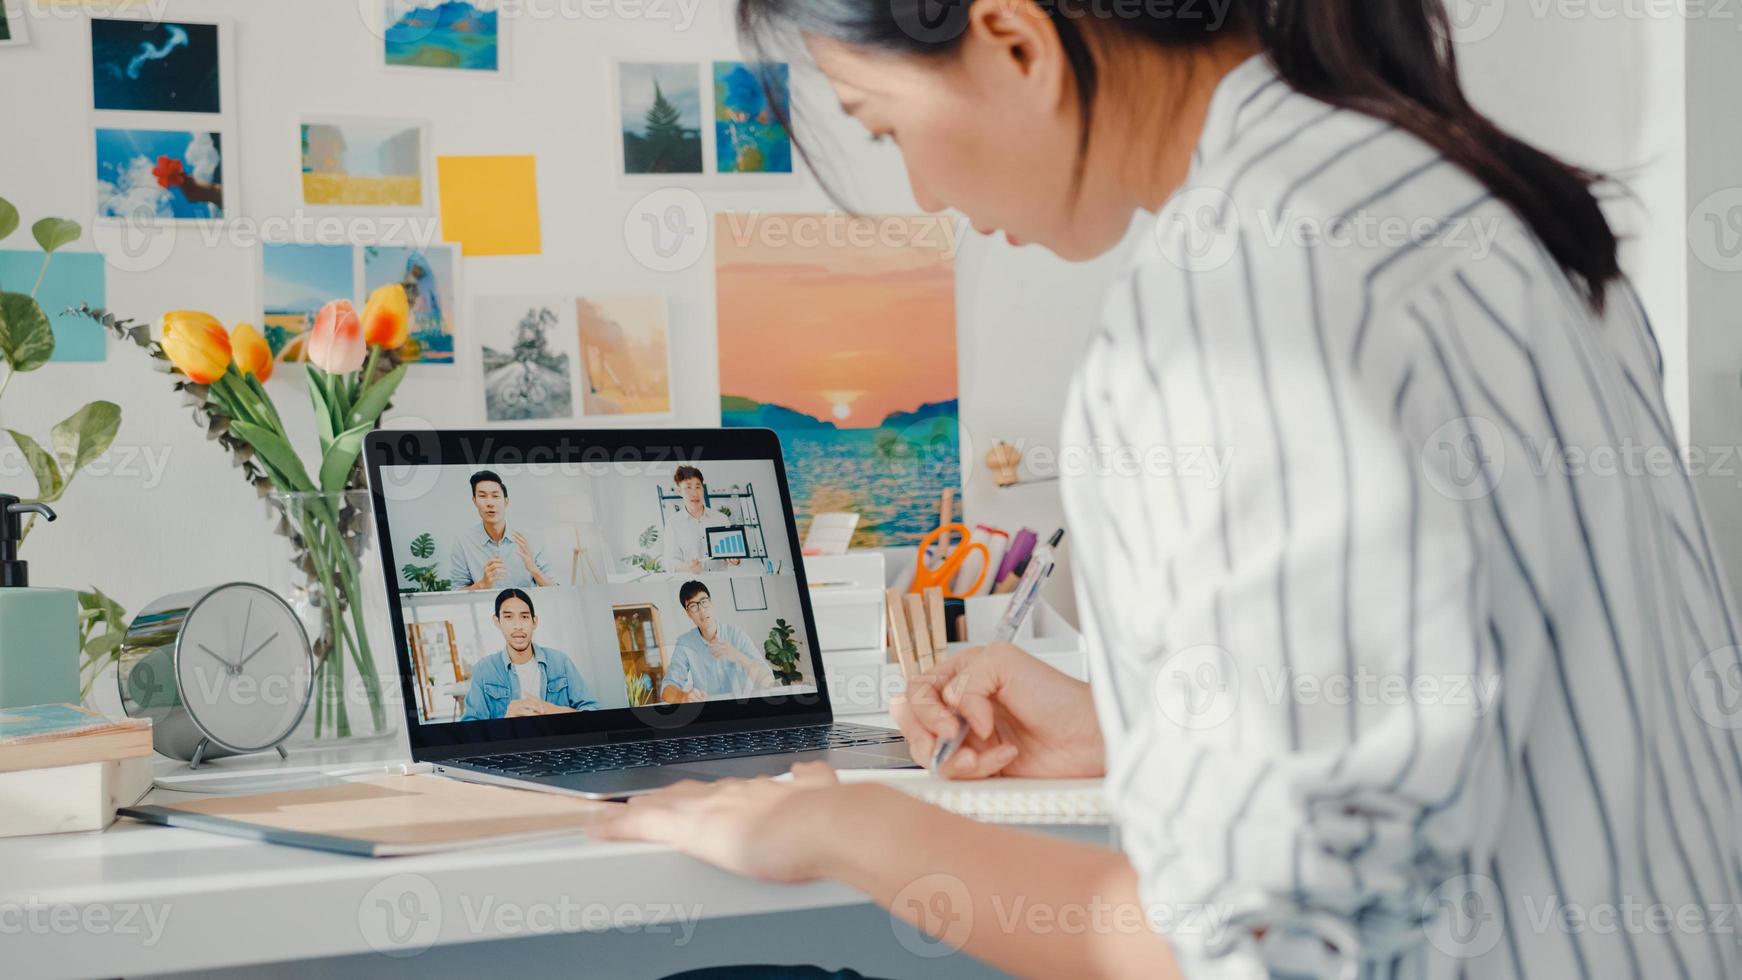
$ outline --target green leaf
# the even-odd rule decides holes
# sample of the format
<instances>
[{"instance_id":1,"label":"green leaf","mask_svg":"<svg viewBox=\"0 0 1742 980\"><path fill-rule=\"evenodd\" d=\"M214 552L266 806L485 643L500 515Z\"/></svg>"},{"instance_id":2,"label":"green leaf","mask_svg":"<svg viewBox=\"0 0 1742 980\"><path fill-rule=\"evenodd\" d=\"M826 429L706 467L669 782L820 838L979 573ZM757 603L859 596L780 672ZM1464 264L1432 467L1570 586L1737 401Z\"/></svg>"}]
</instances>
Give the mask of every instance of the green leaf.
<instances>
[{"instance_id":1,"label":"green leaf","mask_svg":"<svg viewBox=\"0 0 1742 980\"><path fill-rule=\"evenodd\" d=\"M333 414L330 408L317 371L309 368L305 374L318 430L321 451L324 458L337 434Z\"/></svg>"},{"instance_id":2,"label":"green leaf","mask_svg":"<svg viewBox=\"0 0 1742 980\"><path fill-rule=\"evenodd\" d=\"M335 438L331 447L324 456L321 468L321 490L331 492L344 489L361 449L363 439L373 428L373 422L348 429Z\"/></svg>"},{"instance_id":3,"label":"green leaf","mask_svg":"<svg viewBox=\"0 0 1742 980\"><path fill-rule=\"evenodd\" d=\"M388 405L395 391L405 376L407 365L401 364L372 385L364 392L350 412L348 421L353 426L365 424L373 426Z\"/></svg>"},{"instance_id":4,"label":"green leaf","mask_svg":"<svg viewBox=\"0 0 1742 980\"><path fill-rule=\"evenodd\" d=\"M33 438L15 430L7 430L22 452L36 479L38 486L37 500L43 502L56 502L64 491L65 482L60 469L54 458Z\"/></svg>"},{"instance_id":5,"label":"green leaf","mask_svg":"<svg viewBox=\"0 0 1742 980\"><path fill-rule=\"evenodd\" d=\"M117 404L106 401L92 401L52 428L51 435L57 458L63 465L68 479L107 450L115 439L121 420L121 408Z\"/></svg>"},{"instance_id":6,"label":"green leaf","mask_svg":"<svg viewBox=\"0 0 1742 980\"><path fill-rule=\"evenodd\" d=\"M39 220L32 227L32 234L45 253L51 253L77 240L82 233L81 226L76 222L67 219L50 217Z\"/></svg>"},{"instance_id":7,"label":"green leaf","mask_svg":"<svg viewBox=\"0 0 1742 980\"><path fill-rule=\"evenodd\" d=\"M15 231L20 221L19 214L15 206L5 199L0 197L0 240L7 238Z\"/></svg>"},{"instance_id":8,"label":"green leaf","mask_svg":"<svg viewBox=\"0 0 1742 980\"><path fill-rule=\"evenodd\" d=\"M409 550L413 556L420 559L428 559L435 553L435 542L432 535L427 531L420 534L410 543Z\"/></svg>"},{"instance_id":9,"label":"green leaf","mask_svg":"<svg viewBox=\"0 0 1742 980\"><path fill-rule=\"evenodd\" d=\"M237 419L232 419L230 423L231 432L252 447L266 463L274 469L289 485L281 489L299 492L313 492L316 488L295 451L282 437L264 427Z\"/></svg>"},{"instance_id":10,"label":"green leaf","mask_svg":"<svg viewBox=\"0 0 1742 980\"><path fill-rule=\"evenodd\" d=\"M0 354L14 371L32 371L40 367L50 359L55 347L55 339L49 321L36 301L26 293L0 292Z\"/></svg>"}]
</instances>

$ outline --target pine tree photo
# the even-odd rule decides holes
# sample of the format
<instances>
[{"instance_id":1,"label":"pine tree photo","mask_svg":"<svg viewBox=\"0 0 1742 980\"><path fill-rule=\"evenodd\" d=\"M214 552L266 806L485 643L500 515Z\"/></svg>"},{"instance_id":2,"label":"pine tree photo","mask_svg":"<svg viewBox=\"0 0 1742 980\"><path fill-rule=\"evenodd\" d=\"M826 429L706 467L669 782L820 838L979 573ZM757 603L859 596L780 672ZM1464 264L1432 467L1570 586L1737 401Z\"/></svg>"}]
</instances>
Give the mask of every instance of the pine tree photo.
<instances>
[{"instance_id":1,"label":"pine tree photo","mask_svg":"<svg viewBox=\"0 0 1742 980\"><path fill-rule=\"evenodd\" d=\"M702 173L702 150L699 126L693 123L686 125L683 108L666 94L682 92L699 115L699 87L693 79L685 80L684 73L692 70L682 65L624 65L623 70L624 96L624 153L625 173ZM642 109L636 102L634 81L652 81L652 100ZM631 119L640 120L640 132L633 131ZM646 100L646 88L640 88L640 99Z\"/></svg>"}]
</instances>

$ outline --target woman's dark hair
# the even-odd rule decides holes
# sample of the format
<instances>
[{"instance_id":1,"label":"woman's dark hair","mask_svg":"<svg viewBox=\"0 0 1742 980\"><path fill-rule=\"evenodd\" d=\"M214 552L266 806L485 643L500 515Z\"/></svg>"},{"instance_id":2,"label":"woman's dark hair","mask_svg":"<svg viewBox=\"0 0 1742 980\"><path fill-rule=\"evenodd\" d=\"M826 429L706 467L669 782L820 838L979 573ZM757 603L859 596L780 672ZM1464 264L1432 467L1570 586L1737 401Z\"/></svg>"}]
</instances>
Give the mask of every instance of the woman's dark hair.
<instances>
[{"instance_id":1,"label":"woman's dark hair","mask_svg":"<svg viewBox=\"0 0 1742 980\"><path fill-rule=\"evenodd\" d=\"M1206 44L1227 36L1253 36L1286 82L1305 95L1388 122L1417 136L1473 176L1520 215L1567 274L1582 285L1592 306L1601 311L1606 284L1619 276L1617 241L1592 190L1599 176L1570 165L1505 133L1469 103L1459 83L1444 0L1228 0L1225 9L1213 3L1176 0L1121 6L1059 0L1035 0L1052 21L1074 74L1083 124L1079 144L1079 169L1086 149L1101 73L1087 31L1108 31L1107 40L1132 40L1176 48ZM943 55L954 52L964 34L973 0L739 0L738 29L752 49L765 49L774 36L793 30L854 45L912 54Z\"/></svg>"}]
</instances>

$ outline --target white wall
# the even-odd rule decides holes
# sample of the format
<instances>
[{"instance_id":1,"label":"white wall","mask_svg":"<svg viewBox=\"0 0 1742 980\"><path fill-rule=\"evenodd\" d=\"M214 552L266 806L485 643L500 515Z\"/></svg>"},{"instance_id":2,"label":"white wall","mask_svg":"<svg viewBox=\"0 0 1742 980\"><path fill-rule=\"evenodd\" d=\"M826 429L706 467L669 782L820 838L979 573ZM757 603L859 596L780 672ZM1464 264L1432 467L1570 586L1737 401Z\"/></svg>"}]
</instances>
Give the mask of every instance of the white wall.
<instances>
[{"instance_id":1,"label":"white wall","mask_svg":"<svg viewBox=\"0 0 1742 980\"><path fill-rule=\"evenodd\" d=\"M689 30L649 20L543 19L512 23L510 77L500 81L381 73L355 0L151 0L168 17L213 14L236 16L242 145L226 164L253 219L297 213L292 131L301 113L428 118L437 154L537 153L545 254L463 261L462 293L664 290L670 299L677 421L705 426L718 420L711 257L682 273L659 274L636 263L622 243L623 220L646 188L617 183L610 59L699 60L735 54L725 2L702 0ZM1672 400L1681 432L1688 426L1687 213L1684 93L1695 89L1681 21L1554 14L1552 5L1459 0L1479 30L1460 46L1466 79L1477 101L1500 121L1580 163L1628 174L1639 201L1617 213L1636 236L1625 253L1669 356ZM270 579L263 565L276 559L260 507L222 453L195 431L184 410L136 352L112 343L106 364L54 365L17 381L0 402L0 425L38 434L93 396L117 400L127 415L104 472L84 474L62 502L63 523L39 530L26 551L39 584L102 585L134 609L162 592L232 578ZM993 439L1052 445L1070 372L1119 258L1071 267L1039 250L968 238L958 256L962 420L970 474L963 499L971 520L1049 528L1061 521L1055 483L996 490L978 462ZM0 92L33 94L0 102L0 191L32 217L57 213L89 221L89 126L84 109L85 25L63 13L32 18L30 47L0 50ZM183 231L156 269L109 272L110 307L141 319L183 306L204 307L228 322L255 317L253 249ZM835 135L854 204L873 213L913 209L895 149L871 146L851 121L809 116L813 131ZM458 372L413 377L389 419L401 424L467 425L480 421L473 393ZM815 210L829 203L809 182L788 190L701 188L712 209ZM30 479L9 447L0 456L0 486L29 489ZM802 110L828 106L803 71L794 80ZM1719 117L1737 78L1710 88L1708 110ZM1056 603L1069 609L1068 546L1065 567L1049 588ZM528 10L594 9L581 4L531 3ZM1711 385L1734 389L1735 370Z\"/></svg>"},{"instance_id":2,"label":"white wall","mask_svg":"<svg viewBox=\"0 0 1742 980\"><path fill-rule=\"evenodd\" d=\"M226 15L235 18L242 146L227 149L226 181L239 181L246 215L258 220L299 214L294 129L301 114L380 115L429 119L437 154L530 153L538 155L544 255L463 260L461 315L477 294L509 292L664 291L670 300L676 418L681 424L718 424L712 256L684 272L662 275L637 264L624 244L622 228L633 203L652 187L617 182L611 60L696 60L737 55L725 3L684 0L698 15L687 31L666 20L523 19L510 23L511 70L505 81L380 72L355 0L152 0L150 9L166 16ZM0 405L0 425L39 435L91 397L115 399L126 413L116 449L97 471L82 474L60 505L64 520L36 533L26 551L38 584L101 585L133 610L163 592L233 578L272 581L265 568L281 554L269 540L263 509L222 452L206 441L140 353L111 342L105 364L51 365L12 384ZM975 456L965 502L972 519L1053 526L1060 521L1055 484L997 492L977 464L991 438L1052 441L1067 378L1095 309L1107 268L1073 268L1037 251L977 239L965 241L959 256L962 420ZM0 192L33 218L56 213L90 224L86 25L65 13L34 12L29 47L0 50L0 91L43 94L0 101ZM180 230L159 266L140 272L109 269L110 308L146 321L176 307L204 308L227 322L256 318L257 251L245 244ZM872 147L852 123L837 119L818 124L839 137L834 158L852 170L853 204L873 213L915 209L894 151ZM433 370L408 380L388 421L398 424L462 425L482 422L464 373ZM830 203L812 182L785 189L699 188L710 209L822 210ZM33 483L8 441L0 438L0 486L30 492ZM828 101L803 78L795 81L803 108L827 111ZM584 12L593 5L530 2L528 10ZM299 389L275 385L281 405L302 409ZM1061 576L1054 595L1068 601L1068 576ZM27 247L23 232L0 247ZM90 231L74 248L94 249Z\"/></svg>"}]
</instances>

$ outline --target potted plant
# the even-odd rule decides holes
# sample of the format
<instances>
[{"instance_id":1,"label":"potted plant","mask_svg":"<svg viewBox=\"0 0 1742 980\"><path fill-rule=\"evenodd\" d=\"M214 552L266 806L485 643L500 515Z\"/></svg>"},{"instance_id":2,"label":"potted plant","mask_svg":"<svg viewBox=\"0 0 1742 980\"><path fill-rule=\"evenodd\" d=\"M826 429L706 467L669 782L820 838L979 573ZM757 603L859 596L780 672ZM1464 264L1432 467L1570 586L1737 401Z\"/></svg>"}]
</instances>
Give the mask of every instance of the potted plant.
<instances>
[{"instance_id":1,"label":"potted plant","mask_svg":"<svg viewBox=\"0 0 1742 980\"><path fill-rule=\"evenodd\" d=\"M53 426L46 441L13 429L6 430L36 480L36 495L17 494L30 502L55 503L61 499L78 473L110 448L121 424L121 408L113 402L99 400L88 403ZM43 261L29 292L9 291L13 283L0 283L0 357L7 370L0 382L1 398L18 374L36 371L49 361L57 345L50 321L37 299L55 252L77 240L83 232L79 224L68 219L48 217L33 223L31 233L43 253ZM79 631L82 654L82 695L88 695L95 677L113 660L128 621L121 605L94 586L78 593ZM0 197L0 241L12 236L21 222L16 206ZM34 514L23 528L20 546L36 522Z\"/></svg>"},{"instance_id":2,"label":"potted plant","mask_svg":"<svg viewBox=\"0 0 1742 980\"><path fill-rule=\"evenodd\" d=\"M795 627L782 617L771 630L764 644L765 657L772 667L776 679L783 684L792 684L803 680L803 674L799 666L800 651L795 636Z\"/></svg>"}]
</instances>

